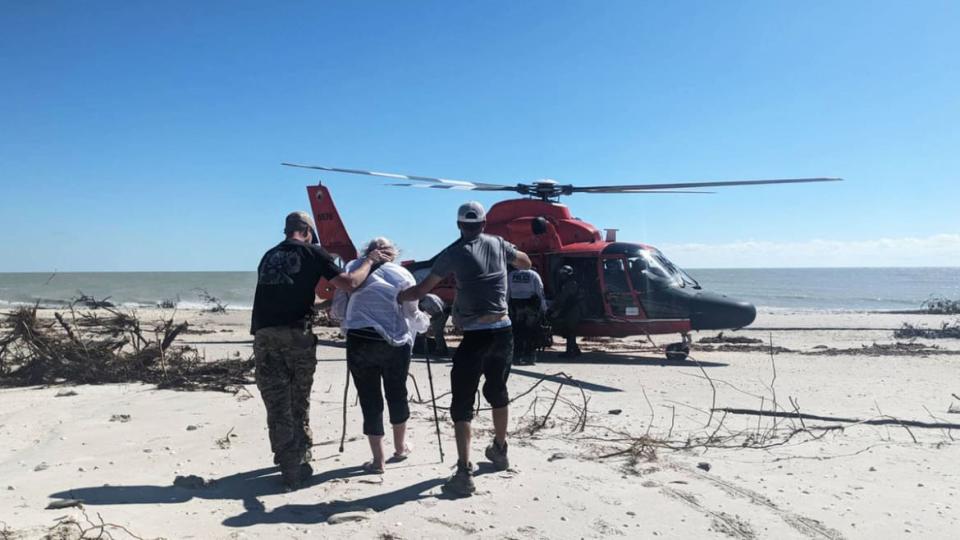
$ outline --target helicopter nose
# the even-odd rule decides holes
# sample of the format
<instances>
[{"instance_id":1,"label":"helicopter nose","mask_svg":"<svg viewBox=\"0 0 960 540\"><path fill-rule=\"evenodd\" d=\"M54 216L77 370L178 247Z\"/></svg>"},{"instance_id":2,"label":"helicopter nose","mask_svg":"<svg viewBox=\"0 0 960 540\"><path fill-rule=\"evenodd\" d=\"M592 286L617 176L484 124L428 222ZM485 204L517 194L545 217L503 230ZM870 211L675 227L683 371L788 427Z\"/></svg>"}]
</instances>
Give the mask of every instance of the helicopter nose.
<instances>
[{"instance_id":1,"label":"helicopter nose","mask_svg":"<svg viewBox=\"0 0 960 540\"><path fill-rule=\"evenodd\" d=\"M691 327L695 330L712 330L735 329L745 327L753 323L756 317L756 309L754 305L748 302L740 301L721 295L710 293L702 293L693 301L691 316Z\"/></svg>"}]
</instances>

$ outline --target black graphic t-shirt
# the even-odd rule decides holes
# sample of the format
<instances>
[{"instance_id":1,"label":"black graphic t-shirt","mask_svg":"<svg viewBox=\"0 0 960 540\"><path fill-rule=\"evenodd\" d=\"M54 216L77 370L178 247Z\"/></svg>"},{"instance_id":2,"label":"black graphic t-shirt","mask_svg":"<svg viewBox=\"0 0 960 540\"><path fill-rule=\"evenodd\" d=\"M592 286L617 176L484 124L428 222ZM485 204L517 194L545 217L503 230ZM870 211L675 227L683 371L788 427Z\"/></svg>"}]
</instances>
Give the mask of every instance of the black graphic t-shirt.
<instances>
[{"instance_id":1,"label":"black graphic t-shirt","mask_svg":"<svg viewBox=\"0 0 960 540\"><path fill-rule=\"evenodd\" d=\"M288 326L297 324L309 316L315 299L315 288L321 277L331 280L342 272L329 253L321 247L296 240L285 240L265 253L258 267L258 279L252 312L251 335L261 328L276 326Z\"/></svg>"}]
</instances>

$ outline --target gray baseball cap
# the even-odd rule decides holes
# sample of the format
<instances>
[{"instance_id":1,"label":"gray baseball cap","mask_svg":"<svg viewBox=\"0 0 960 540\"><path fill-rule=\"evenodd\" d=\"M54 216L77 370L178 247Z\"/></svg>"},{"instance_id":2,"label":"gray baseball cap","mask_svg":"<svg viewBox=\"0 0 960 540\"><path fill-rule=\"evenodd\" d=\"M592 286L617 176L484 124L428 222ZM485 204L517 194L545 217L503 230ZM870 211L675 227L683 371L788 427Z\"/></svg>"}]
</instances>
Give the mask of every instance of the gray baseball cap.
<instances>
[{"instance_id":1,"label":"gray baseball cap","mask_svg":"<svg viewBox=\"0 0 960 540\"><path fill-rule=\"evenodd\" d=\"M319 244L319 239L312 219L309 214L303 211L296 211L286 215L284 233L289 234L296 230L301 230L304 226L308 227L312 234L312 244Z\"/></svg>"},{"instance_id":2,"label":"gray baseball cap","mask_svg":"<svg viewBox=\"0 0 960 540\"><path fill-rule=\"evenodd\" d=\"M483 205L476 201L470 201L461 205L458 210L458 222L465 223L481 223L486 221L486 214Z\"/></svg>"}]
</instances>

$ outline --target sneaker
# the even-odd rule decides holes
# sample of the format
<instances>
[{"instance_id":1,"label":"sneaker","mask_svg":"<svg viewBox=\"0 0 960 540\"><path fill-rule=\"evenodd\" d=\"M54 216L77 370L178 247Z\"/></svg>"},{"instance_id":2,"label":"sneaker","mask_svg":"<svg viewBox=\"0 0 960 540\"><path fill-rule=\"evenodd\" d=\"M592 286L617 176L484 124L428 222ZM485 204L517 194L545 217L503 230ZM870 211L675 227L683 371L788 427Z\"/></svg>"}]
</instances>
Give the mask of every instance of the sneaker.
<instances>
[{"instance_id":1,"label":"sneaker","mask_svg":"<svg viewBox=\"0 0 960 540\"><path fill-rule=\"evenodd\" d=\"M456 472L441 488L444 492L455 496L462 497L470 496L477 490L473 478L473 465L469 463L465 465L458 462Z\"/></svg>"},{"instance_id":2,"label":"sneaker","mask_svg":"<svg viewBox=\"0 0 960 540\"><path fill-rule=\"evenodd\" d=\"M508 469L510 465L507 453L507 445L506 441L501 448L495 440L486 448L485 455L493 464L497 471L503 471Z\"/></svg>"}]
</instances>

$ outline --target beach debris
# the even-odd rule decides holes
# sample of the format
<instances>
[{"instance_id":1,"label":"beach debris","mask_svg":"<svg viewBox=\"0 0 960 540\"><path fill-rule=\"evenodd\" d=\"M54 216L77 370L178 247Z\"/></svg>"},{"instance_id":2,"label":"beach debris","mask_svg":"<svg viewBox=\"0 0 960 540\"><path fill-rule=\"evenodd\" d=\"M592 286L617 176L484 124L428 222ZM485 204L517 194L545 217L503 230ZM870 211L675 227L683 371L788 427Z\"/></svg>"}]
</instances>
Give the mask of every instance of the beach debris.
<instances>
[{"instance_id":1,"label":"beach debris","mask_svg":"<svg viewBox=\"0 0 960 540\"><path fill-rule=\"evenodd\" d=\"M725 336L724 332L720 332L716 337L704 337L698 340L697 343L710 344L758 344L763 343L763 339L744 337L746 336Z\"/></svg>"},{"instance_id":2,"label":"beach debris","mask_svg":"<svg viewBox=\"0 0 960 540\"><path fill-rule=\"evenodd\" d=\"M23 306L3 314L4 325L0 332L0 386L24 386L58 384L94 384L136 382L152 383L161 388L188 390L200 389L237 393L243 385L252 384L253 357L207 361L197 350L175 341L190 325L185 321L177 322L172 316L149 323L140 320L135 313L107 307L94 311L78 309L76 302L71 302L65 312L55 312L52 319L39 316L37 306Z\"/></svg>"},{"instance_id":3,"label":"beach debris","mask_svg":"<svg viewBox=\"0 0 960 540\"><path fill-rule=\"evenodd\" d=\"M956 300L953 300L943 296L931 296L920 305L924 313L931 314L960 314L960 299Z\"/></svg>"},{"instance_id":4,"label":"beach debris","mask_svg":"<svg viewBox=\"0 0 960 540\"><path fill-rule=\"evenodd\" d=\"M179 295L174 299L164 299L157 303L157 307L161 309L176 309L180 301Z\"/></svg>"},{"instance_id":5,"label":"beach debris","mask_svg":"<svg viewBox=\"0 0 960 540\"><path fill-rule=\"evenodd\" d=\"M126 423L131 420L131 415L127 414L115 414L110 417L110 422L115 422Z\"/></svg>"},{"instance_id":6,"label":"beach debris","mask_svg":"<svg viewBox=\"0 0 960 540\"><path fill-rule=\"evenodd\" d=\"M82 293L82 291L78 291L78 296L70 302L73 304L78 305L91 309L115 308L117 306L108 300L111 297L106 297L100 300Z\"/></svg>"},{"instance_id":7,"label":"beach debris","mask_svg":"<svg viewBox=\"0 0 960 540\"><path fill-rule=\"evenodd\" d=\"M608 411L608 414L613 415L618 415L622 413L622 409L612 409Z\"/></svg>"},{"instance_id":8,"label":"beach debris","mask_svg":"<svg viewBox=\"0 0 960 540\"><path fill-rule=\"evenodd\" d=\"M729 408L717 408L713 411L737 415L751 415L768 417L789 418L800 420L810 420L869 425L893 425L907 428L946 429L960 429L960 423L938 422L927 422L902 419L890 416L884 416L877 418L864 419L824 416L798 412Z\"/></svg>"},{"instance_id":9,"label":"beach debris","mask_svg":"<svg viewBox=\"0 0 960 540\"><path fill-rule=\"evenodd\" d=\"M361 478L357 480L359 484L360 483L370 484L377 485L382 485L384 482L383 476L378 476L374 478Z\"/></svg>"},{"instance_id":10,"label":"beach debris","mask_svg":"<svg viewBox=\"0 0 960 540\"><path fill-rule=\"evenodd\" d=\"M711 470L711 464L707 462L700 462L697 464L697 468L702 470L708 472Z\"/></svg>"},{"instance_id":11,"label":"beach debris","mask_svg":"<svg viewBox=\"0 0 960 540\"><path fill-rule=\"evenodd\" d=\"M204 312L215 314L225 314L227 311L227 304L223 303L221 299L211 294L205 288L197 288L193 290L197 293L205 307Z\"/></svg>"},{"instance_id":12,"label":"beach debris","mask_svg":"<svg viewBox=\"0 0 960 540\"><path fill-rule=\"evenodd\" d=\"M931 328L921 325L913 325L909 323L903 323L902 327L895 330L893 334L896 339L911 339L915 338L934 339L960 339L960 320L951 322L947 321L942 323L940 328Z\"/></svg>"},{"instance_id":13,"label":"beach debris","mask_svg":"<svg viewBox=\"0 0 960 540\"><path fill-rule=\"evenodd\" d=\"M738 343L721 342L717 344L703 343L698 342L696 349L702 352L761 352L767 354L773 354L794 353L798 351L789 348L778 346L770 346L762 342L762 340L757 340L760 342L742 343Z\"/></svg>"},{"instance_id":14,"label":"beach debris","mask_svg":"<svg viewBox=\"0 0 960 540\"><path fill-rule=\"evenodd\" d=\"M75 390L69 389L61 389L56 393L54 397L70 397L78 395L78 394Z\"/></svg>"},{"instance_id":15,"label":"beach debris","mask_svg":"<svg viewBox=\"0 0 960 540\"><path fill-rule=\"evenodd\" d=\"M215 481L211 480L207 480L197 475L189 475L185 476L179 475L174 478L173 485L176 487L187 489L199 489L209 487L214 485Z\"/></svg>"},{"instance_id":16,"label":"beach debris","mask_svg":"<svg viewBox=\"0 0 960 540\"><path fill-rule=\"evenodd\" d=\"M45 509L49 510L54 509L62 509L74 507L82 507L84 501L77 499L65 499L61 500L56 500L51 502L47 505Z\"/></svg>"},{"instance_id":17,"label":"beach debris","mask_svg":"<svg viewBox=\"0 0 960 540\"><path fill-rule=\"evenodd\" d=\"M142 539L142 537L136 534L129 529L121 525L105 522L101 514L97 513L96 517L98 522L94 522L88 515L83 507L79 506L80 512L83 518L83 522L72 516L64 516L57 519L55 524L49 528L47 534L42 537L48 539L78 540L87 539L113 539L119 537L113 536L121 532L127 537Z\"/></svg>"},{"instance_id":18,"label":"beach debris","mask_svg":"<svg viewBox=\"0 0 960 540\"><path fill-rule=\"evenodd\" d=\"M935 345L913 342L898 342L890 344L881 344L875 343L857 348L840 349L832 348L819 349L811 351L804 351L800 353L804 355L851 356L918 356L941 355L957 355L956 351L941 348Z\"/></svg>"},{"instance_id":19,"label":"beach debris","mask_svg":"<svg viewBox=\"0 0 960 540\"><path fill-rule=\"evenodd\" d=\"M232 443L231 438L238 436L232 432L236 429L232 426L229 431L222 438L218 438L215 442L218 447L222 449L229 449Z\"/></svg>"},{"instance_id":20,"label":"beach debris","mask_svg":"<svg viewBox=\"0 0 960 540\"><path fill-rule=\"evenodd\" d=\"M198 429L198 426L194 425L188 425L186 428L187 431L194 431Z\"/></svg>"},{"instance_id":21,"label":"beach debris","mask_svg":"<svg viewBox=\"0 0 960 540\"><path fill-rule=\"evenodd\" d=\"M49 466L46 462L42 462L35 466L34 471L34 472L38 472L46 470L50 467Z\"/></svg>"},{"instance_id":22,"label":"beach debris","mask_svg":"<svg viewBox=\"0 0 960 540\"><path fill-rule=\"evenodd\" d=\"M327 523L331 525L335 525L344 523L364 521L370 519L375 512L371 509L365 508L358 510L347 510L328 516Z\"/></svg>"}]
</instances>

